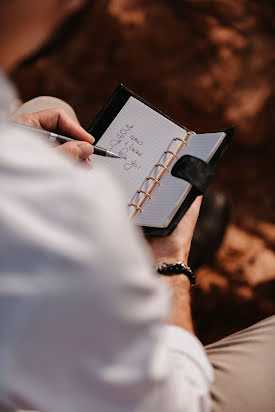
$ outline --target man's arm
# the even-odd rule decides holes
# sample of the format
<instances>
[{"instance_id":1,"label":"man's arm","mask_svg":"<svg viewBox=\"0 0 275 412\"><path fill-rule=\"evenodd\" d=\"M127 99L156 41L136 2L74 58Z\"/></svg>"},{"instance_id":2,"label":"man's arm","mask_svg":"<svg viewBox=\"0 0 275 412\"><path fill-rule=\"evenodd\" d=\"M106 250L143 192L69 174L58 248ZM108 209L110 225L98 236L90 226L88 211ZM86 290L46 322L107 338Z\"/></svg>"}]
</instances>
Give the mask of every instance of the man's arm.
<instances>
[{"instance_id":1,"label":"man's arm","mask_svg":"<svg viewBox=\"0 0 275 412\"><path fill-rule=\"evenodd\" d=\"M187 264L193 234L199 212L202 198L200 197L195 200L193 204L184 216L172 234L165 238L153 238L148 241L152 249L156 266L158 266L164 263L173 263L179 261L181 261ZM184 274L167 277L163 276L163 279L171 286L173 294L172 307L170 322L173 325L181 327L194 334L194 330L192 321L190 301L190 283L188 278Z\"/></svg>"},{"instance_id":2,"label":"man's arm","mask_svg":"<svg viewBox=\"0 0 275 412\"><path fill-rule=\"evenodd\" d=\"M8 130L1 136L5 150L1 152L4 177L0 183L3 199L8 199L0 216L1 233L5 241L1 250L1 265L10 270L2 275L9 298L9 310L3 311L8 330L3 338L7 343L3 373L6 382L5 393L16 395L35 408L71 412L79 410L152 412L159 411L206 411L209 386L209 366L202 347L195 337L184 329L176 326L165 326L169 311L169 297L164 282L159 281L141 234L127 220L122 212L125 205L119 186L104 170L98 169L89 174L82 168L72 167L71 162L41 142L17 132L11 140ZM162 240L168 244L163 249L170 253L161 258L185 259L182 255L173 254L186 246L181 230L176 229L171 237ZM191 219L184 219L179 228L188 227ZM16 259L10 258L16 248Z\"/></svg>"},{"instance_id":3,"label":"man's arm","mask_svg":"<svg viewBox=\"0 0 275 412\"><path fill-rule=\"evenodd\" d=\"M210 410L211 406L210 395L209 390L210 384L213 380L213 371L207 359L204 349L198 340L194 335L194 329L192 320L190 300L190 283L188 278L183 274L182 275L166 276L162 276L162 280L169 285L172 290L172 303L170 315L170 325L166 326L167 334L166 344L168 349L169 368L170 368L166 386L167 396L174 397L174 411L188 411L197 412ZM193 233L198 216L201 203L201 197L196 199L171 235L165 238L154 238L149 241L155 260L156 266L166 263L172 263L181 261L187 264Z\"/></svg>"},{"instance_id":4,"label":"man's arm","mask_svg":"<svg viewBox=\"0 0 275 412\"><path fill-rule=\"evenodd\" d=\"M171 314L170 319L170 324L176 326L183 328L190 332L194 334L194 330L191 311L190 285L189 279L183 274L169 277L164 280L169 283L173 293L172 302Z\"/></svg>"}]
</instances>

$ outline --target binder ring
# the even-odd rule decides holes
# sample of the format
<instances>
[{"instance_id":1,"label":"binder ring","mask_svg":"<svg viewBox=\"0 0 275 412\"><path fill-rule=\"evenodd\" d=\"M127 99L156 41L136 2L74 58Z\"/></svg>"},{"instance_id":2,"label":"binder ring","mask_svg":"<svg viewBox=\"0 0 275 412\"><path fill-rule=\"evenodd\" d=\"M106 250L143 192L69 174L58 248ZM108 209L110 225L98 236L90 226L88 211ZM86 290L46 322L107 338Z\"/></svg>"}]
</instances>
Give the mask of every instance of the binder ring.
<instances>
[{"instance_id":1,"label":"binder ring","mask_svg":"<svg viewBox=\"0 0 275 412\"><path fill-rule=\"evenodd\" d=\"M163 164L158 163L154 166L160 167L164 167L162 168L166 169L167 172L170 172L170 170L167 166Z\"/></svg>"},{"instance_id":2,"label":"binder ring","mask_svg":"<svg viewBox=\"0 0 275 412\"><path fill-rule=\"evenodd\" d=\"M159 187L160 185L160 181L153 177L151 176L146 177L147 180L153 180Z\"/></svg>"},{"instance_id":3,"label":"binder ring","mask_svg":"<svg viewBox=\"0 0 275 412\"><path fill-rule=\"evenodd\" d=\"M179 157L177 154L169 150L167 150L164 152L172 155L176 158L178 159Z\"/></svg>"},{"instance_id":4,"label":"binder ring","mask_svg":"<svg viewBox=\"0 0 275 412\"><path fill-rule=\"evenodd\" d=\"M142 212L143 211L141 207L133 203L129 203L128 206L132 206L136 208L136 210L140 212L141 214Z\"/></svg>"},{"instance_id":5,"label":"binder ring","mask_svg":"<svg viewBox=\"0 0 275 412\"><path fill-rule=\"evenodd\" d=\"M184 139L177 137L173 138L174 141L181 141L186 147L188 145L186 141Z\"/></svg>"},{"instance_id":6,"label":"binder ring","mask_svg":"<svg viewBox=\"0 0 275 412\"><path fill-rule=\"evenodd\" d=\"M151 194L143 190L139 190L136 192L141 193L143 194L150 199L152 198Z\"/></svg>"}]
</instances>

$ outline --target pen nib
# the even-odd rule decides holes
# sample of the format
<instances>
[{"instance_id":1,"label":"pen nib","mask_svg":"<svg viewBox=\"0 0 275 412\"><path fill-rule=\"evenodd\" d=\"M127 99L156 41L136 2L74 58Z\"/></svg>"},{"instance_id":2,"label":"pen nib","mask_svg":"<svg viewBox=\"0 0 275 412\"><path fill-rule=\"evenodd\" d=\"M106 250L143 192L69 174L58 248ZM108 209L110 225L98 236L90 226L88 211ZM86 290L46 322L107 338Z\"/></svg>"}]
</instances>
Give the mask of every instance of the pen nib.
<instances>
[{"instance_id":1,"label":"pen nib","mask_svg":"<svg viewBox=\"0 0 275 412\"><path fill-rule=\"evenodd\" d=\"M108 150L106 153L106 156L116 158L121 158L119 155L112 152Z\"/></svg>"}]
</instances>

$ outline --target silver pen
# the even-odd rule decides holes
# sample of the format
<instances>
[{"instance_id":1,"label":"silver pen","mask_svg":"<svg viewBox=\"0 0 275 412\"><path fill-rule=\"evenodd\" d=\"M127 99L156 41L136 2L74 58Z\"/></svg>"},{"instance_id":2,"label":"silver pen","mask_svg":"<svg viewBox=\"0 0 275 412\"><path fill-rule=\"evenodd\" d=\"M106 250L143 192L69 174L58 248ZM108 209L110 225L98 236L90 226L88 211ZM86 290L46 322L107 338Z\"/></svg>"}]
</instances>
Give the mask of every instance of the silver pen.
<instances>
[{"instance_id":1,"label":"silver pen","mask_svg":"<svg viewBox=\"0 0 275 412\"><path fill-rule=\"evenodd\" d=\"M15 122L11 122L12 124L13 125L21 127L19 128L24 128L29 130L29 131L38 133L47 136L49 141L51 141L59 144L63 144L72 141L78 141L80 140L71 138L41 129L40 129L20 123ZM98 146L93 146L94 150L94 154L97 155L116 158L120 158L120 156L108 150Z\"/></svg>"}]
</instances>

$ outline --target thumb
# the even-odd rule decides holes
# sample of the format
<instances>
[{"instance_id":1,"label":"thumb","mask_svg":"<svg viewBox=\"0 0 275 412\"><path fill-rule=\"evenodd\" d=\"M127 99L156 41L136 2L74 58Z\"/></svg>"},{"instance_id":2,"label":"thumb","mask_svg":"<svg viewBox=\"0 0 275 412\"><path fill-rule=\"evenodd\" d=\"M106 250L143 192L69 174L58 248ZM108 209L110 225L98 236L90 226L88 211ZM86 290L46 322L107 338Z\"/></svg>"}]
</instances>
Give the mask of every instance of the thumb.
<instances>
[{"instance_id":1,"label":"thumb","mask_svg":"<svg viewBox=\"0 0 275 412\"><path fill-rule=\"evenodd\" d=\"M79 160L85 160L89 158L93 153L94 149L92 145L86 142L80 141L72 141L64 144L58 147L58 150L60 150L67 153L75 158Z\"/></svg>"}]
</instances>

